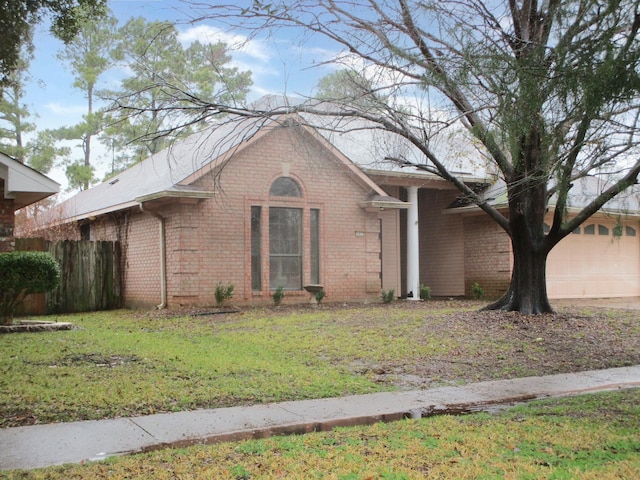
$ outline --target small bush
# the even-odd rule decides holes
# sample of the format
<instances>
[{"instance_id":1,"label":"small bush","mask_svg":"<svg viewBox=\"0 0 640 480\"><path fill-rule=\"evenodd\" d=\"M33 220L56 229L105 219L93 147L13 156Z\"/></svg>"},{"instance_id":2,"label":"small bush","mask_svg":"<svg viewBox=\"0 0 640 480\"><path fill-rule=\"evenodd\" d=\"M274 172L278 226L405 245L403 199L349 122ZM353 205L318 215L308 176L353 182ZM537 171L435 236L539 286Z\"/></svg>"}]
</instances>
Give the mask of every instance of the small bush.
<instances>
[{"instance_id":1,"label":"small bush","mask_svg":"<svg viewBox=\"0 0 640 480\"><path fill-rule=\"evenodd\" d=\"M315 293L315 299L317 303L319 305L325 296L325 290L323 289Z\"/></svg>"},{"instance_id":2,"label":"small bush","mask_svg":"<svg viewBox=\"0 0 640 480\"><path fill-rule=\"evenodd\" d=\"M479 282L474 282L472 286L471 285L471 289L473 296L477 299L481 299L484 295L484 289L477 283Z\"/></svg>"},{"instance_id":3,"label":"small bush","mask_svg":"<svg viewBox=\"0 0 640 480\"><path fill-rule=\"evenodd\" d=\"M420 287L420 299L424 301L430 300L431 296L431 289L429 286L421 284Z\"/></svg>"},{"instance_id":4,"label":"small bush","mask_svg":"<svg viewBox=\"0 0 640 480\"><path fill-rule=\"evenodd\" d=\"M215 289L215 297L217 305L220 306L224 305L225 303L233 297L234 288L233 284L230 283L225 286L219 281Z\"/></svg>"},{"instance_id":5,"label":"small bush","mask_svg":"<svg viewBox=\"0 0 640 480\"><path fill-rule=\"evenodd\" d=\"M49 253L43 252L20 252L0 253L0 324L9 325L13 323L13 318L16 309L28 294L43 293L53 289L58 285L60 278L60 269L58 263Z\"/></svg>"},{"instance_id":6,"label":"small bush","mask_svg":"<svg viewBox=\"0 0 640 480\"><path fill-rule=\"evenodd\" d=\"M282 286L278 286L280 287L277 287L272 296L273 301L275 306L279 306L282 302L282 301L285 296L284 287Z\"/></svg>"},{"instance_id":7,"label":"small bush","mask_svg":"<svg viewBox=\"0 0 640 480\"><path fill-rule=\"evenodd\" d=\"M395 289L391 289L387 291L383 290L382 289L381 296L383 303L387 304L393 302L395 299Z\"/></svg>"}]
</instances>

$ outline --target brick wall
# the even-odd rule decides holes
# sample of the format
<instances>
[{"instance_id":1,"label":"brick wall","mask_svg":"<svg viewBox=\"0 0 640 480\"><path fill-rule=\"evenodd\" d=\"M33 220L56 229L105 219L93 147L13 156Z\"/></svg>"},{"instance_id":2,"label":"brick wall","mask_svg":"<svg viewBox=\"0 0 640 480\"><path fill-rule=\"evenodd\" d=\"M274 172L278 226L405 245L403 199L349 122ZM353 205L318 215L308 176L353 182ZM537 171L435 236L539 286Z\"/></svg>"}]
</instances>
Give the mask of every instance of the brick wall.
<instances>
[{"instance_id":1,"label":"brick wall","mask_svg":"<svg viewBox=\"0 0 640 480\"><path fill-rule=\"evenodd\" d=\"M486 296L495 297L502 295L509 286L512 266L512 255L509 237L495 222L483 215L476 215L464 218L464 227L465 285L466 295L472 295L471 286L475 281L483 288Z\"/></svg>"},{"instance_id":2,"label":"brick wall","mask_svg":"<svg viewBox=\"0 0 640 480\"><path fill-rule=\"evenodd\" d=\"M164 217L166 230L167 296L169 307L185 305L215 305L215 287L218 282L234 284L234 303L271 303L269 280L269 207L289 207L303 209L303 285L310 283L310 209L320 210L320 282L325 288L327 301L378 299L381 287L380 272L380 224L376 213L367 213L358 206L370 193L368 189L355 182L350 172L312 137L307 135L303 143L299 134L287 129L278 129L264 136L254 144L237 153L220 171L206 173L192 185L216 191L216 198L200 200L174 199L156 211ZM115 217L92 222L92 240L121 240L123 248L125 303L127 307L151 307L160 303L160 267L159 220L149 213L132 210L116 229ZM260 206L262 210L262 291L251 291L251 227L250 214L252 206ZM271 182L281 176L289 176L297 181L302 190L302 198L269 197ZM284 303L309 302L310 295L304 291L287 291Z\"/></svg>"},{"instance_id":3,"label":"brick wall","mask_svg":"<svg viewBox=\"0 0 640 480\"><path fill-rule=\"evenodd\" d=\"M15 246L14 235L15 216L13 199L5 199L4 194L5 188L3 179L0 179L0 252L13 251Z\"/></svg>"},{"instance_id":4,"label":"brick wall","mask_svg":"<svg viewBox=\"0 0 640 480\"><path fill-rule=\"evenodd\" d=\"M307 135L304 142L299 135L289 129L278 129L266 135L257 142L237 154L221 171L208 174L195 183L199 186L217 190L216 198L193 205L182 206L176 211L175 226L168 241L173 274L170 289L170 301L179 301L178 296L198 296L184 300L200 304L212 304L216 283L233 283L235 287L234 302L271 302L269 280L269 207L301 208L303 212L303 285L310 282L310 209L318 209L320 213L320 281L325 287L327 301L378 298L380 290L380 261L379 222L376 215L366 213L357 203L366 199L369 191L356 184L342 164L320 147L316 140ZM261 207L262 291L251 291L251 244L250 213L252 205ZM302 198L269 197L269 189L273 181L281 176L291 176L302 188ZM308 301L309 293L301 292L286 292L285 301Z\"/></svg>"},{"instance_id":5,"label":"brick wall","mask_svg":"<svg viewBox=\"0 0 640 480\"><path fill-rule=\"evenodd\" d=\"M465 295L465 280L464 276L465 268L465 254L463 220L459 215L443 214L442 212L460 194L455 190L442 190L420 189L419 196L420 216L419 220L420 238L420 282L431 287L431 294L435 296L460 296Z\"/></svg>"},{"instance_id":6,"label":"brick wall","mask_svg":"<svg viewBox=\"0 0 640 480\"><path fill-rule=\"evenodd\" d=\"M135 208L127 211L102 217L91 223L91 240L108 240L120 242L122 254L123 289L124 305L128 308L151 308L161 303L160 246L159 220L148 213L144 213Z\"/></svg>"}]
</instances>

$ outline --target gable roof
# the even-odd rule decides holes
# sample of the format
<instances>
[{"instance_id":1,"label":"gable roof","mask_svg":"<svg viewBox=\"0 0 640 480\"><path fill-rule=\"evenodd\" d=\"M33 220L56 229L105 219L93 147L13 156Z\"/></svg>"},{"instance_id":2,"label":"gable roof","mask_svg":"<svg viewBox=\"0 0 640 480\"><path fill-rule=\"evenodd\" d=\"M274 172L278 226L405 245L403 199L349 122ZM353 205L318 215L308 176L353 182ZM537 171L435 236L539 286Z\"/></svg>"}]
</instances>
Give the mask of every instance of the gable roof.
<instances>
[{"instance_id":1,"label":"gable roof","mask_svg":"<svg viewBox=\"0 0 640 480\"><path fill-rule=\"evenodd\" d=\"M213 197L214 192L190 185L202 175L220 168L236 154L259 139L273 129L287 125L286 119L296 118L294 114L280 117L249 117L235 116L224 119L203 130L175 143L170 147L129 168L107 181L79 193L65 201L59 206L61 214L67 221L77 220L137 206L142 202L159 198L174 197L207 198ZM385 196L385 192L338 150L331 145L312 128L297 122L293 122L313 136L353 173L356 180L374 195Z\"/></svg>"},{"instance_id":2,"label":"gable roof","mask_svg":"<svg viewBox=\"0 0 640 480\"><path fill-rule=\"evenodd\" d=\"M256 141L274 128L286 126L300 127L318 141L340 161L353 174L353 178L380 201L394 201L368 175L375 174L417 176L434 179L439 177L419 169L401 167L395 159L405 159L424 164L424 155L404 138L376 127L371 121L355 118L341 118L302 111L274 116L269 113L280 106L300 105L301 101L271 95L258 101L256 107L266 113L262 116L250 116L230 115L215 122L203 130L177 142L168 148L131 167L105 182L75 195L60 205L62 216L68 220L76 220L133 207L145 201L161 198L174 197L206 198L214 196L214 192L193 187L192 183L206 173L215 171L242 149ZM486 165L480 161L482 157L466 134L434 136L430 141L434 150L448 161L453 170L463 172L472 181L479 181L475 175L485 177Z\"/></svg>"},{"instance_id":3,"label":"gable roof","mask_svg":"<svg viewBox=\"0 0 640 480\"><path fill-rule=\"evenodd\" d=\"M4 180L4 198L10 199L14 199L14 208L17 210L57 193L58 193L60 185L53 180L34 169L21 163L5 154L0 151L0 178Z\"/></svg>"}]
</instances>

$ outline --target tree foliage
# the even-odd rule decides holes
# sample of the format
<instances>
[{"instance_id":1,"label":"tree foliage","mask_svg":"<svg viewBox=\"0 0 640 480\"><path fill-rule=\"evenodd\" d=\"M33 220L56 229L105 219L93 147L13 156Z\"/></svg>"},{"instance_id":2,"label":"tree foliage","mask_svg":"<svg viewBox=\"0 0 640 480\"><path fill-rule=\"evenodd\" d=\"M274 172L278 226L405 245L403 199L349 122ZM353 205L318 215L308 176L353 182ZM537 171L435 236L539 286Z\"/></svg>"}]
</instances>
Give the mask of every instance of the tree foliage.
<instances>
[{"instance_id":1,"label":"tree foliage","mask_svg":"<svg viewBox=\"0 0 640 480\"><path fill-rule=\"evenodd\" d=\"M494 0L302 0L262 2L256 1L208 6L193 3L197 17L226 24L231 29L251 29L254 36L299 28L311 38L322 38L341 50L334 61L344 69L351 61L352 73L342 74L351 82L363 77L362 92L374 85L376 104L352 102L342 94L332 99L339 105L330 113L325 105L317 114L357 117L408 140L423 155L423 162L400 158L395 161L433 173L454 184L467 199L488 214L510 236L514 262L510 287L503 297L489 308L535 313L552 311L547 297L545 271L547 254L556 244L607 203L637 181L640 165L639 137L640 99L640 0ZM452 136L472 135L481 155L489 159L506 189L507 203L505 210L468 186L447 164L447 159L431 147L430 138L445 130ZM602 178L600 190L577 210L570 210L570 193L576 181L589 177ZM226 105L203 105L210 115L231 111ZM545 233L545 217L550 210L554 213L551 228ZM266 113L232 110L246 116Z\"/></svg>"},{"instance_id":2,"label":"tree foliage","mask_svg":"<svg viewBox=\"0 0 640 480\"><path fill-rule=\"evenodd\" d=\"M103 110L95 110L96 90L99 79L109 68L113 66L119 52L117 40L117 20L108 9L97 22L89 10L83 7L78 7L77 12L79 30L73 40L66 44L65 49L57 56L72 72L74 76L73 86L78 90L82 91L87 101L87 110L81 121L77 125L61 127L55 130L54 135L61 140L80 140L83 156L82 160L76 159L67 166L67 175L71 187L88 188L93 178L94 167L92 163L91 152L92 140L101 133L105 126L105 115Z\"/></svg>"},{"instance_id":3,"label":"tree foliage","mask_svg":"<svg viewBox=\"0 0 640 480\"><path fill-rule=\"evenodd\" d=\"M24 100L25 93L24 86L28 78L28 68L31 56L27 49L23 49L19 65L11 72L6 83L0 86L0 149L6 154L42 172L48 172L53 166L55 162L60 160L70 153L68 147L58 146L56 138L48 131L42 131L36 132L36 127L31 114Z\"/></svg>"},{"instance_id":4,"label":"tree foliage","mask_svg":"<svg viewBox=\"0 0 640 480\"><path fill-rule=\"evenodd\" d=\"M120 88L103 92L113 103L109 128L105 132L103 138L121 152L130 151L124 157L127 164L135 163L167 147L172 141L193 131L194 124L178 131L174 126L184 123L185 118L181 114L181 109L187 107L191 98L197 98L209 102L243 102L251 84L251 71L240 72L236 67L229 66L230 59L225 43L206 44L196 41L185 48L178 40L178 33L174 25L168 22L148 21L142 18L132 18L121 30L121 49L123 60L132 73L122 80Z\"/></svg>"},{"instance_id":5,"label":"tree foliage","mask_svg":"<svg viewBox=\"0 0 640 480\"><path fill-rule=\"evenodd\" d=\"M106 0L5 0L0 5L0 30L2 34L2 42L0 42L0 85L5 85L9 80L11 73L20 67L21 49L31 47L31 29L47 15L51 18L51 30L57 37L66 42L70 41L76 34L79 28L76 7L81 5L91 10L97 10L106 3Z\"/></svg>"},{"instance_id":6,"label":"tree foliage","mask_svg":"<svg viewBox=\"0 0 640 480\"><path fill-rule=\"evenodd\" d=\"M374 80L367 77L366 73L347 69L339 69L321 78L318 82L315 98L348 105L357 105L362 108L373 107L380 103Z\"/></svg>"},{"instance_id":7,"label":"tree foliage","mask_svg":"<svg viewBox=\"0 0 640 480\"><path fill-rule=\"evenodd\" d=\"M27 149L25 135L35 130L35 125L29 121L30 113L23 99L25 94L24 89L24 82L27 75L28 59L22 57L19 63L8 77L4 85L0 86L0 150L24 164L27 157Z\"/></svg>"}]
</instances>

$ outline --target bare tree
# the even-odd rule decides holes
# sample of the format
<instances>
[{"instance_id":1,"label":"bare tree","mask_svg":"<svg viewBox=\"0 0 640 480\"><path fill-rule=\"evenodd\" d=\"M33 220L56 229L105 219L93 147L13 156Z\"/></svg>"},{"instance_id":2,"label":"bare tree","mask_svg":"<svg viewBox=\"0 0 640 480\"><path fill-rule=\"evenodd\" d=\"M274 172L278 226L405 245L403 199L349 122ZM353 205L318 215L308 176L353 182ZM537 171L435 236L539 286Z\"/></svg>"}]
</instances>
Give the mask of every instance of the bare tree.
<instances>
[{"instance_id":1,"label":"bare tree","mask_svg":"<svg viewBox=\"0 0 640 480\"><path fill-rule=\"evenodd\" d=\"M486 308L518 311L533 314L553 311L547 297L545 272L547 255L556 244L607 203L637 181L640 168L638 119L640 114L640 0L295 0L254 1L212 5L189 2L199 20L215 21L235 30L250 30L254 36L297 29L332 42L344 52L334 60L342 70L352 68L351 80L363 78L362 88L373 89L365 102L339 103L333 108L304 105L305 111L338 118L355 117L406 140L422 153L422 161L394 158L398 162L431 172L454 184L469 202L475 203L510 236L514 261L510 286L502 298ZM499 209L488 198L470 189L431 145L429 139L441 131L470 135L493 166L507 192L507 209ZM301 106L268 110L237 109L192 98L189 109L196 120L229 112L244 115L273 115L299 110ZM602 176L604 186L579 212L569 211L568 202L574 182L588 176ZM554 217L550 229L545 233L544 218L551 209Z\"/></svg>"}]
</instances>

